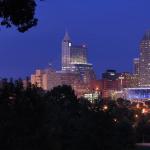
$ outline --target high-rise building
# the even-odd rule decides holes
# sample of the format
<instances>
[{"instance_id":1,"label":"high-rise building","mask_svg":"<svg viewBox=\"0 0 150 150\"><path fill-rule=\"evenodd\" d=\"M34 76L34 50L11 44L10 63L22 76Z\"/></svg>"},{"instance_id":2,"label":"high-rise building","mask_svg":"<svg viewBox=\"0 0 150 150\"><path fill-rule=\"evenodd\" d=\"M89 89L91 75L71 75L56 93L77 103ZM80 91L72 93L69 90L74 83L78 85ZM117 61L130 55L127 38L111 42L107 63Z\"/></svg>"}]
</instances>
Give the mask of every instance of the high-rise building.
<instances>
[{"instance_id":1,"label":"high-rise building","mask_svg":"<svg viewBox=\"0 0 150 150\"><path fill-rule=\"evenodd\" d=\"M139 60L140 64L139 71L139 82L140 86L150 86L150 31L147 31L144 36L140 44L140 55Z\"/></svg>"},{"instance_id":2,"label":"high-rise building","mask_svg":"<svg viewBox=\"0 0 150 150\"><path fill-rule=\"evenodd\" d=\"M75 67L74 65L77 64L87 64L87 49L86 45L72 45L71 39L70 38L68 32L66 32L64 37L62 41L62 71L74 71Z\"/></svg>"},{"instance_id":3,"label":"high-rise building","mask_svg":"<svg viewBox=\"0 0 150 150\"><path fill-rule=\"evenodd\" d=\"M69 36L67 32L66 32L62 42L62 71L65 72L71 72L78 73L80 76L82 81L84 81L84 83L90 83L91 80L95 80L95 74L93 69L93 65L89 63L88 64L87 55L87 48L85 44L81 45L73 45Z\"/></svg>"},{"instance_id":4,"label":"high-rise building","mask_svg":"<svg viewBox=\"0 0 150 150\"><path fill-rule=\"evenodd\" d=\"M71 70L70 69L70 52L71 44L72 46L71 40L68 34L68 32L66 32L64 37L62 41L62 70L65 71Z\"/></svg>"},{"instance_id":5,"label":"high-rise building","mask_svg":"<svg viewBox=\"0 0 150 150\"><path fill-rule=\"evenodd\" d=\"M134 58L133 63L133 74L138 75L139 75L139 69L140 65L139 60L140 62L139 58Z\"/></svg>"}]
</instances>

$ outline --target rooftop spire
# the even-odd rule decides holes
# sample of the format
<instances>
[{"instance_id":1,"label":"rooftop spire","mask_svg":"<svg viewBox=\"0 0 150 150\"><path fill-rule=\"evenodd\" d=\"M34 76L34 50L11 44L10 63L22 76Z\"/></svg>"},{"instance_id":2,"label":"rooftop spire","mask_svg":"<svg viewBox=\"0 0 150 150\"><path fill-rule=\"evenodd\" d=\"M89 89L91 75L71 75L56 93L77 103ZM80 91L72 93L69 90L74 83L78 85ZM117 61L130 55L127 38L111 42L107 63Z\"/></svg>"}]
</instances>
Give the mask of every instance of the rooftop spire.
<instances>
[{"instance_id":1,"label":"rooftop spire","mask_svg":"<svg viewBox=\"0 0 150 150\"><path fill-rule=\"evenodd\" d=\"M63 40L66 41L71 41L70 37L67 30L66 29L65 35Z\"/></svg>"}]
</instances>

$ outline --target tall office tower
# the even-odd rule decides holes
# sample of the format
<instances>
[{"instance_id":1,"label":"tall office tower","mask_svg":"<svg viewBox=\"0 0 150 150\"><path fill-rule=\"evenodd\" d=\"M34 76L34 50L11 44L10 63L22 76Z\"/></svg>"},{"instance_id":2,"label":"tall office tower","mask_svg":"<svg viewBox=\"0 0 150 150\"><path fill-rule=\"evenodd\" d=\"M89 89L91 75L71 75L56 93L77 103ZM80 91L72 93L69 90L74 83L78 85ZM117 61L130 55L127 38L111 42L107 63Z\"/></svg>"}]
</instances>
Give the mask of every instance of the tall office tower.
<instances>
[{"instance_id":1,"label":"tall office tower","mask_svg":"<svg viewBox=\"0 0 150 150\"><path fill-rule=\"evenodd\" d=\"M62 41L62 71L66 71L70 70L70 50L72 43L71 45L71 40L67 32L66 32L64 37Z\"/></svg>"},{"instance_id":2,"label":"tall office tower","mask_svg":"<svg viewBox=\"0 0 150 150\"><path fill-rule=\"evenodd\" d=\"M140 65L139 64L139 58L134 58L133 63L133 74L135 75L139 75L139 69Z\"/></svg>"},{"instance_id":3,"label":"tall office tower","mask_svg":"<svg viewBox=\"0 0 150 150\"><path fill-rule=\"evenodd\" d=\"M66 31L64 38L62 42L62 71L65 72L72 72L80 74L82 82L83 81L85 82L83 83L88 83L92 80L95 79L95 75L94 73L92 64L89 64L87 61L87 49L86 45L72 45L72 43L69 36L67 32Z\"/></svg>"},{"instance_id":4,"label":"tall office tower","mask_svg":"<svg viewBox=\"0 0 150 150\"><path fill-rule=\"evenodd\" d=\"M139 81L140 86L150 86L150 31L147 31L144 36L140 44L140 58L139 60L140 64L139 75L139 79L140 83Z\"/></svg>"},{"instance_id":5,"label":"tall office tower","mask_svg":"<svg viewBox=\"0 0 150 150\"><path fill-rule=\"evenodd\" d=\"M87 64L87 49L86 45L80 45L76 46L71 46L70 52L70 56L71 60L70 59L71 62L69 63L74 64Z\"/></svg>"}]
</instances>

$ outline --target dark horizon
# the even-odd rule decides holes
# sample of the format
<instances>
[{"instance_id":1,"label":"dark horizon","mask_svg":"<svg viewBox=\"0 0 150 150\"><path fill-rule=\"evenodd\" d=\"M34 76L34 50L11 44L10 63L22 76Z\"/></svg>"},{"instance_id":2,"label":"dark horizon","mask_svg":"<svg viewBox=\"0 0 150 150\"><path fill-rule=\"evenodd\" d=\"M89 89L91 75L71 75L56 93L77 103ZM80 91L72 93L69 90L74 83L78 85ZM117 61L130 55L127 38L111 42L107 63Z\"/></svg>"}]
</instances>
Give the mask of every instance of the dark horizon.
<instances>
[{"instance_id":1,"label":"dark horizon","mask_svg":"<svg viewBox=\"0 0 150 150\"><path fill-rule=\"evenodd\" d=\"M48 1L38 2L37 13L37 17L39 21L38 25L25 33L20 33L14 29L6 29L2 28L0 32L1 36L0 37L1 44L0 53L0 77L12 77L16 78L30 76L36 69L47 67L49 62L51 62L56 70L60 70L61 56L61 43L66 27L74 44L80 44L85 43L88 47L88 54L89 62L93 64L95 70L98 78L101 78L101 73L108 69L114 69L120 72L132 72L132 65L133 59L139 56L139 44L144 34L144 32L150 29L149 8L150 1L146 0L123 0L121 3L119 0L109 1L103 1L101 2L97 0L91 2L90 0L83 2L76 0L76 2L71 2L68 0L62 2L56 1Z\"/></svg>"}]
</instances>

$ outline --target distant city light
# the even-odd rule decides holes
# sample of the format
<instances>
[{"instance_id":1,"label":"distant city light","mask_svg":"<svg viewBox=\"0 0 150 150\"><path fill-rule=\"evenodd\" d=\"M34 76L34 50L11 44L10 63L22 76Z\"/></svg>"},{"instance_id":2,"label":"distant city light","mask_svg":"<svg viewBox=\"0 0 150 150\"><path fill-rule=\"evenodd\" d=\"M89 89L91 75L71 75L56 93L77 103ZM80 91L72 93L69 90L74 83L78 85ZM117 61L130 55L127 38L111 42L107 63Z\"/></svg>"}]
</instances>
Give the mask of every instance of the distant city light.
<instances>
[{"instance_id":1,"label":"distant city light","mask_svg":"<svg viewBox=\"0 0 150 150\"><path fill-rule=\"evenodd\" d=\"M147 112L147 111L144 107L142 110L142 114L146 114Z\"/></svg>"}]
</instances>

